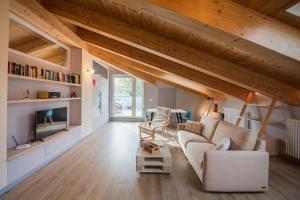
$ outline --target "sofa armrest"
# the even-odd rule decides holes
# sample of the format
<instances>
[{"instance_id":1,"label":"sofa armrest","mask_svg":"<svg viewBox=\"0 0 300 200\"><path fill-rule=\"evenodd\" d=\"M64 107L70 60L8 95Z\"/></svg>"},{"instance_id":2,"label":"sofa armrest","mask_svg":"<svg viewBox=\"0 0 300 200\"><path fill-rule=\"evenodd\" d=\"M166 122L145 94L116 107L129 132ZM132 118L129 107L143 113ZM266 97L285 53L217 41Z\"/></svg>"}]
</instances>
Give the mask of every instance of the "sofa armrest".
<instances>
[{"instance_id":1,"label":"sofa armrest","mask_svg":"<svg viewBox=\"0 0 300 200\"><path fill-rule=\"evenodd\" d=\"M267 152L257 151L208 151L204 153L204 158L203 181L204 189L208 191L229 192L248 192L267 191L268 187L269 156Z\"/></svg>"},{"instance_id":2,"label":"sofa armrest","mask_svg":"<svg viewBox=\"0 0 300 200\"><path fill-rule=\"evenodd\" d=\"M177 127L177 131L182 130L184 130L186 125L186 123L178 123Z\"/></svg>"}]
</instances>

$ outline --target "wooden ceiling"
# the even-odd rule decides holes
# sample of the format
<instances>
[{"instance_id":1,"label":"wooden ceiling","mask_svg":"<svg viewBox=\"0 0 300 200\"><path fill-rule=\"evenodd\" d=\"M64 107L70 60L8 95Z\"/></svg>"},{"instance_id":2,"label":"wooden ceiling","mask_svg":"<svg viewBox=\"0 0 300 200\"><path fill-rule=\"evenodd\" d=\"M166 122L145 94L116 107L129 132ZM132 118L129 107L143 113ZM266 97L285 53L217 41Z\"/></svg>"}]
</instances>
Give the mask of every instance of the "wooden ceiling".
<instances>
[{"instance_id":1,"label":"wooden ceiling","mask_svg":"<svg viewBox=\"0 0 300 200\"><path fill-rule=\"evenodd\" d=\"M248 1L242 0L232 0L232 1L240 4L247 7L255 10L262 13L274 18L282 21L285 23L289 24L298 28L300 28L300 17L295 16L285 11L287 10L287 9L293 5L294 5L300 1L298 0L246 0Z\"/></svg>"},{"instance_id":2,"label":"wooden ceiling","mask_svg":"<svg viewBox=\"0 0 300 200\"><path fill-rule=\"evenodd\" d=\"M194 48L214 55L227 60L231 62L239 64L250 70L260 73L272 78L281 80L298 88L300 88L300 73L296 73L299 68L299 61L290 58L262 47L253 43L248 42L232 36L225 33L217 35L204 29L199 30L191 27L185 27L175 22L165 18L157 13L151 12L147 10L145 5L138 1L129 1L85 0L67 0L67 1L105 15L118 20L126 22L133 26L136 26L143 29ZM133 9L138 5L143 9Z\"/></svg>"},{"instance_id":3,"label":"wooden ceiling","mask_svg":"<svg viewBox=\"0 0 300 200\"><path fill-rule=\"evenodd\" d=\"M145 1L117 0L42 0L42 6L32 1L28 5L26 0L16 0L11 5L11 12L70 46L83 48L101 59L125 66L122 70L127 70L137 75L151 77L149 81L161 79L168 81L173 81L174 85L185 87L209 95L217 95L221 92L243 99L252 91L261 93L265 95L293 105L300 105L300 36L300 30L287 24L255 11L247 7L229 0L216 1L212 0L187 1L181 0L149 0ZM215 84L223 81L225 84ZM68 28L71 23L72 31ZM59 21L63 21L68 27Z\"/></svg>"},{"instance_id":4,"label":"wooden ceiling","mask_svg":"<svg viewBox=\"0 0 300 200\"><path fill-rule=\"evenodd\" d=\"M16 50L29 54L36 57L41 58L60 65L64 66L68 63L66 63L67 50L61 47L50 41L45 38L13 20L10 20L9 25L9 47Z\"/></svg>"}]
</instances>

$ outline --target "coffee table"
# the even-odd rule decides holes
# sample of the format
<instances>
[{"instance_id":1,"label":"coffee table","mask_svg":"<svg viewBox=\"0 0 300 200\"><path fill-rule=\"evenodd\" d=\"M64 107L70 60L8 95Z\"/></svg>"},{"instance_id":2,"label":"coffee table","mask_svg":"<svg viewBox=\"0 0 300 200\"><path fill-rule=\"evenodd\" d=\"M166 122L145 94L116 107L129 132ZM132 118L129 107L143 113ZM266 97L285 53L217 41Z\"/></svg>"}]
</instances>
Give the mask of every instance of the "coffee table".
<instances>
[{"instance_id":1,"label":"coffee table","mask_svg":"<svg viewBox=\"0 0 300 200\"><path fill-rule=\"evenodd\" d=\"M171 163L172 159L171 154L169 148L165 146L161 146L159 151L158 151L154 153L150 153L146 151L139 145L137 152L136 159L136 171L140 173L171 173Z\"/></svg>"}]
</instances>

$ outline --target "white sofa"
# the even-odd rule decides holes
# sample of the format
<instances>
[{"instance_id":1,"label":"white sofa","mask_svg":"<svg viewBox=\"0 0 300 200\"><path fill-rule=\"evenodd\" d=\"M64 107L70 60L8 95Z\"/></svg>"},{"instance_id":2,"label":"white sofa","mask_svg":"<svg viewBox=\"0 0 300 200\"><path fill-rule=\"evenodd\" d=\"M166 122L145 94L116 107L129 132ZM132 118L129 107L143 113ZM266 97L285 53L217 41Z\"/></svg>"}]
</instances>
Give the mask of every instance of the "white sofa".
<instances>
[{"instance_id":1,"label":"white sofa","mask_svg":"<svg viewBox=\"0 0 300 200\"><path fill-rule=\"evenodd\" d=\"M179 144L190 163L203 184L203 186L206 191L222 192L261 192L269 190L268 189L269 156L265 148L265 141L257 138L257 134L247 129L237 127L228 123L207 116L203 116L201 122L203 125L203 129L201 134L192 133L184 130L186 124L178 124L178 140ZM230 138L230 145L229 150L222 151L220 150L215 150L215 145L225 137Z\"/></svg>"}]
</instances>

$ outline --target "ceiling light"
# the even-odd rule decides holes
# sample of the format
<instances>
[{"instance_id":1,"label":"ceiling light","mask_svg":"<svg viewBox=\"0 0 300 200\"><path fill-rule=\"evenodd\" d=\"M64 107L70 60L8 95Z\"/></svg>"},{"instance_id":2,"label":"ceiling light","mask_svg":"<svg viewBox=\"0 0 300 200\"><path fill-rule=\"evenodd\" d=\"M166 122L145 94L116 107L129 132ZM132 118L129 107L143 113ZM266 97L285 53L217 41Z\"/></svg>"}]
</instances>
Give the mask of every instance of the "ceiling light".
<instances>
[{"instance_id":1,"label":"ceiling light","mask_svg":"<svg viewBox=\"0 0 300 200\"><path fill-rule=\"evenodd\" d=\"M88 72L92 74L96 73L94 72L96 71L92 68L88 68L87 71Z\"/></svg>"}]
</instances>

